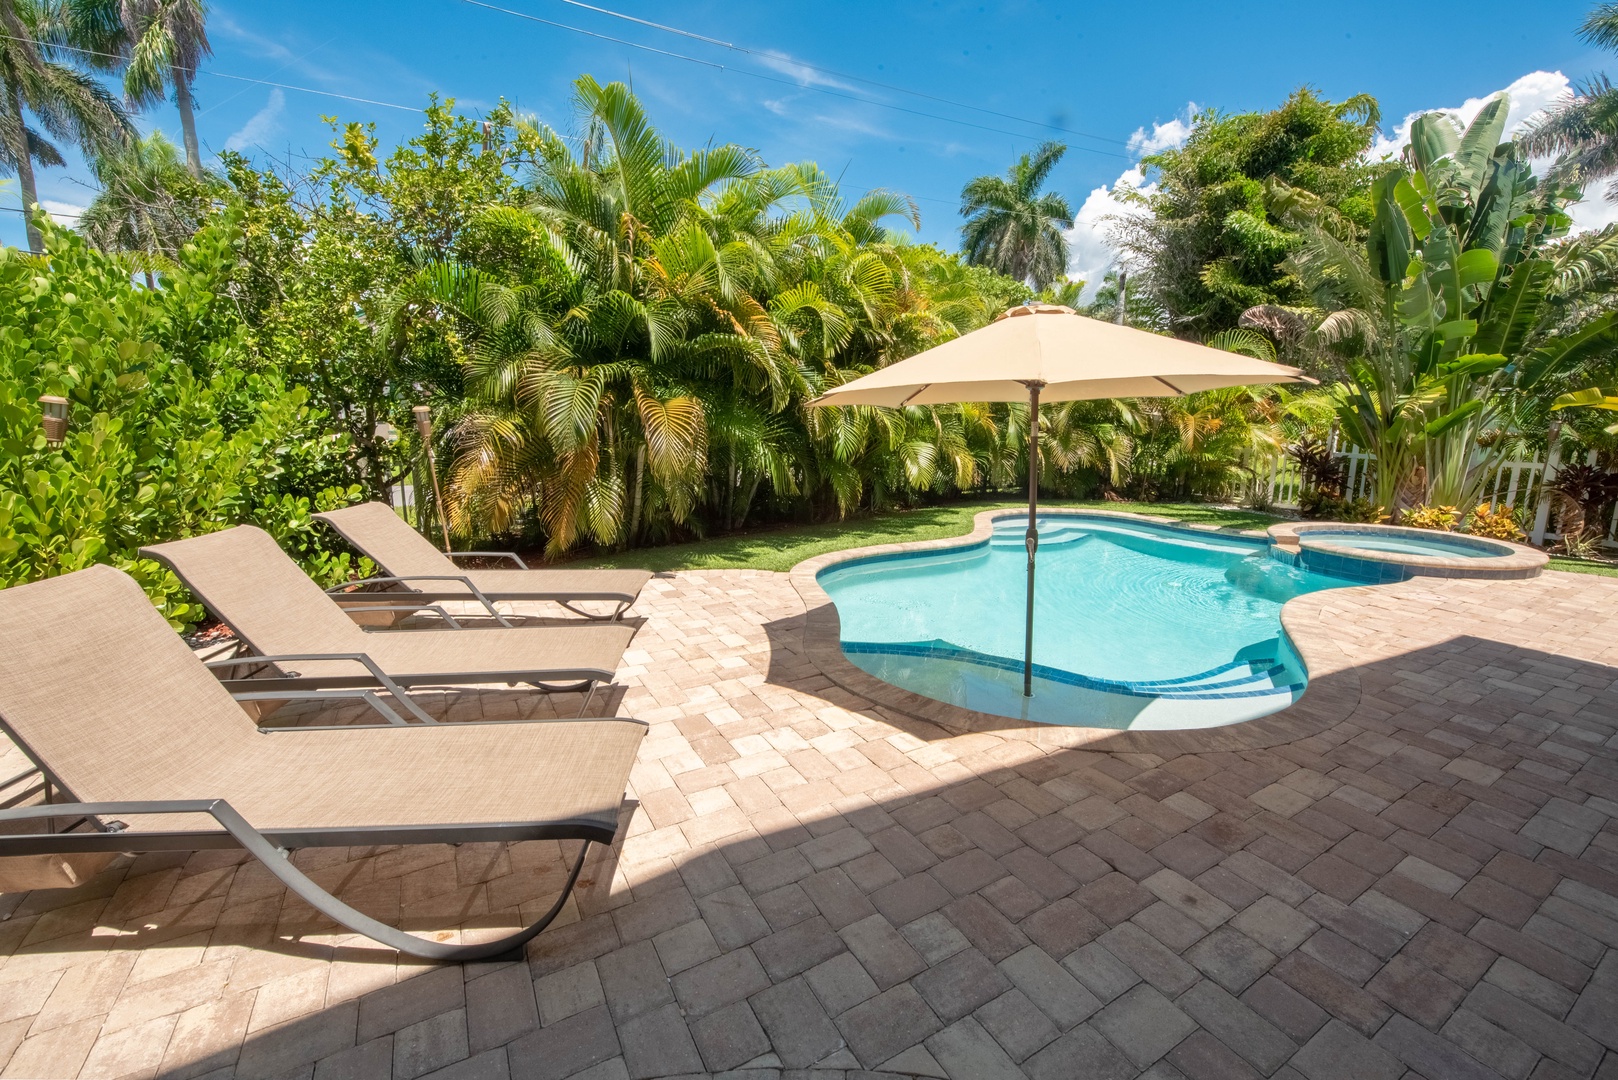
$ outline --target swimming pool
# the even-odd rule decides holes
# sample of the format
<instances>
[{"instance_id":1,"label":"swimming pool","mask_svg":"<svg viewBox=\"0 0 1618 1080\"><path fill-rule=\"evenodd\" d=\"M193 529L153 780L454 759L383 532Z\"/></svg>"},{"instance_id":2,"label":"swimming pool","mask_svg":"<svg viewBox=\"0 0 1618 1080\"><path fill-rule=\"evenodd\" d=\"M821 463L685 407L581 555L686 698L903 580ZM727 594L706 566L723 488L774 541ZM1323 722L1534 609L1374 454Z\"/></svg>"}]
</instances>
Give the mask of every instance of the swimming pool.
<instances>
[{"instance_id":1,"label":"swimming pool","mask_svg":"<svg viewBox=\"0 0 1618 1080\"><path fill-rule=\"evenodd\" d=\"M1024 518L997 518L990 540L959 548L856 559L822 569L816 579L837 607L844 655L864 671L907 690L978 711L1050 724L1138 729L1205 727L1239 722L1280 709L1301 696L1308 675L1280 628L1280 607L1298 594L1359 583L1294 567L1268 557L1268 541L1204 533L1111 517L1041 514L1035 617L1035 691L1032 699L1021 696L1026 557L1023 547Z\"/></svg>"}]
</instances>

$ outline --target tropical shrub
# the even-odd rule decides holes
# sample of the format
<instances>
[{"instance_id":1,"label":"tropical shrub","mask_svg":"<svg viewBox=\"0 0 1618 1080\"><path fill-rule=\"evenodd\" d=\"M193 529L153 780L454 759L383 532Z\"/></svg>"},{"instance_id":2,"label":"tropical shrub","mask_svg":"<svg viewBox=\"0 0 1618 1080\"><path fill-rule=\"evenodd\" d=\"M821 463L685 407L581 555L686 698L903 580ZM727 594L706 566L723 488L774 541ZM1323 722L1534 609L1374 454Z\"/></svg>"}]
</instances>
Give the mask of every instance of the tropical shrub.
<instances>
[{"instance_id":1,"label":"tropical shrub","mask_svg":"<svg viewBox=\"0 0 1618 1080\"><path fill-rule=\"evenodd\" d=\"M1301 486L1299 501L1300 512L1306 517L1328 516L1329 507L1341 505L1347 478L1346 471L1341 461L1327 442L1307 435L1286 448L1286 454L1299 465Z\"/></svg>"},{"instance_id":2,"label":"tropical shrub","mask_svg":"<svg viewBox=\"0 0 1618 1080\"><path fill-rule=\"evenodd\" d=\"M1520 523L1520 513L1515 508L1504 506L1496 507L1491 503L1483 503L1474 509L1467 519L1464 530L1476 536L1515 542L1521 542L1528 539Z\"/></svg>"},{"instance_id":3,"label":"tropical shrub","mask_svg":"<svg viewBox=\"0 0 1618 1080\"><path fill-rule=\"evenodd\" d=\"M1414 528L1441 531L1454 531L1461 517L1460 511L1455 506L1429 505L1424 504L1412 508L1406 511L1401 520L1400 524Z\"/></svg>"},{"instance_id":4,"label":"tropical shrub","mask_svg":"<svg viewBox=\"0 0 1618 1080\"><path fill-rule=\"evenodd\" d=\"M244 371L241 326L220 287L235 259L236 230L229 219L209 225L184 247L158 290L135 287L129 262L101 253L41 216L46 254L36 257L0 249L0 586L66 573L96 563L112 563L132 572L175 626L196 621L202 613L168 571L136 557L139 546L262 518L284 537L301 541L306 565L330 579L349 576L348 556L324 549L286 499L294 493L328 490L321 498L333 506L360 494L346 483L347 450L344 438L326 433L302 390L288 390L273 373ZM38 398L45 393L69 398L72 418L65 442L52 447L42 433Z\"/></svg>"},{"instance_id":5,"label":"tropical shrub","mask_svg":"<svg viewBox=\"0 0 1618 1080\"><path fill-rule=\"evenodd\" d=\"M1594 533L1598 541L1602 530L1598 527L1606 520L1604 515L1618 496L1618 473L1612 473L1602 466L1585 463L1562 465L1546 488L1556 501L1558 529L1566 542L1583 539L1586 533Z\"/></svg>"},{"instance_id":6,"label":"tropical shrub","mask_svg":"<svg viewBox=\"0 0 1618 1080\"><path fill-rule=\"evenodd\" d=\"M1386 516L1371 500L1364 498L1349 499L1328 496L1318 499L1315 503L1312 516L1324 520L1352 523L1379 523L1386 520Z\"/></svg>"}]
</instances>

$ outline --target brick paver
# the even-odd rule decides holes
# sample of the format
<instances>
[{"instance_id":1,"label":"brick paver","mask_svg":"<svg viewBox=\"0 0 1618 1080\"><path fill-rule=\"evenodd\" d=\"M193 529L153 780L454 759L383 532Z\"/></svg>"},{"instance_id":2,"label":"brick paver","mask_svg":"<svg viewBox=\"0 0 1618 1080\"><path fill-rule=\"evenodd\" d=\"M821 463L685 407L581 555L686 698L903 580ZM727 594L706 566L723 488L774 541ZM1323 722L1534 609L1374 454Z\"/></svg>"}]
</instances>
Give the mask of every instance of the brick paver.
<instances>
[{"instance_id":1,"label":"brick paver","mask_svg":"<svg viewBox=\"0 0 1618 1080\"><path fill-rule=\"evenodd\" d=\"M1312 594L1287 607L1287 626L1316 673L1304 701L1266 726L1150 735L1096 733L1062 747L1015 729L957 734L866 701L821 672L804 640L805 608L787 575L732 571L659 576L636 609L644 621L613 690L594 703L649 722L616 847L593 857L562 918L518 959L443 968L402 958L322 922L253 865L226 851L126 857L77 890L0 896L0 1077L633 1078L737 1070L744 1076L1129 1077L1618 1077L1618 581L1556 574L1511 583L1433 580ZM296 862L364 911L449 940L498 934L551 903L571 844L297 852ZM427 699L450 719L566 714L579 699L468 690ZM23 764L8 747L0 772Z\"/></svg>"}]
</instances>

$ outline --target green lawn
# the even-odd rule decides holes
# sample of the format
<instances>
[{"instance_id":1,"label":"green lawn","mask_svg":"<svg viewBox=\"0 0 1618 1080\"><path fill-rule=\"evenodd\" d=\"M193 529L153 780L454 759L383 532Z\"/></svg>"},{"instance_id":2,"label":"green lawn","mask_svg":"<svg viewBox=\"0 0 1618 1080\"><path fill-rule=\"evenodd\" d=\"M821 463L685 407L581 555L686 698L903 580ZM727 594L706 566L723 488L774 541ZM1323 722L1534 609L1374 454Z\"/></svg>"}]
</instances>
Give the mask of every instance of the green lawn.
<instances>
[{"instance_id":1,"label":"green lawn","mask_svg":"<svg viewBox=\"0 0 1618 1080\"><path fill-rule=\"evenodd\" d=\"M1618 564L1560 557L1552 557L1548 565L1548 569L1612 577L1618 577Z\"/></svg>"},{"instance_id":2,"label":"green lawn","mask_svg":"<svg viewBox=\"0 0 1618 1080\"><path fill-rule=\"evenodd\" d=\"M1027 504L1011 501L973 501L806 526L791 526L748 531L699 542L633 550L624 553L586 559L573 564L582 567L641 568L656 571L745 568L782 572L808 558L829 552L886 543L920 541L959 536L970 531L974 515L989 509L1025 508ZM1271 515L1199 504L1052 501L1041 503L1042 507L1103 509L1135 512L1230 528L1264 528L1279 519Z\"/></svg>"}]
</instances>

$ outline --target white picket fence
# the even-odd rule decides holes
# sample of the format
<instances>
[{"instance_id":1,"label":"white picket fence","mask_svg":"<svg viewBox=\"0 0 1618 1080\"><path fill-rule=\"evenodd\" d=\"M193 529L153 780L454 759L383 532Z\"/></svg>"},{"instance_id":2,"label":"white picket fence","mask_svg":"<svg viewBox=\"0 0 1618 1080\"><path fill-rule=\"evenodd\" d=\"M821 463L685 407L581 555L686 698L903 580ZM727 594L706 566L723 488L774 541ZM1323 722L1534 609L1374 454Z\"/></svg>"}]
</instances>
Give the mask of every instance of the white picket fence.
<instances>
[{"instance_id":1,"label":"white picket fence","mask_svg":"<svg viewBox=\"0 0 1618 1080\"><path fill-rule=\"evenodd\" d=\"M1484 501L1519 510L1536 544L1558 537L1550 510L1543 497L1545 460L1537 455L1531 459L1512 459L1501 462L1491 470L1484 487ZM1375 458L1373 454L1350 444L1340 444L1335 432L1329 443L1335 456L1344 463L1346 472L1345 493L1350 499L1369 498ZM1284 509L1297 509L1302 491L1301 471L1296 461L1283 453L1267 465L1269 501L1271 505ZM1607 546L1618 546L1618 506L1608 522L1606 541ZM1586 460L1593 465L1597 456L1591 450Z\"/></svg>"}]
</instances>

